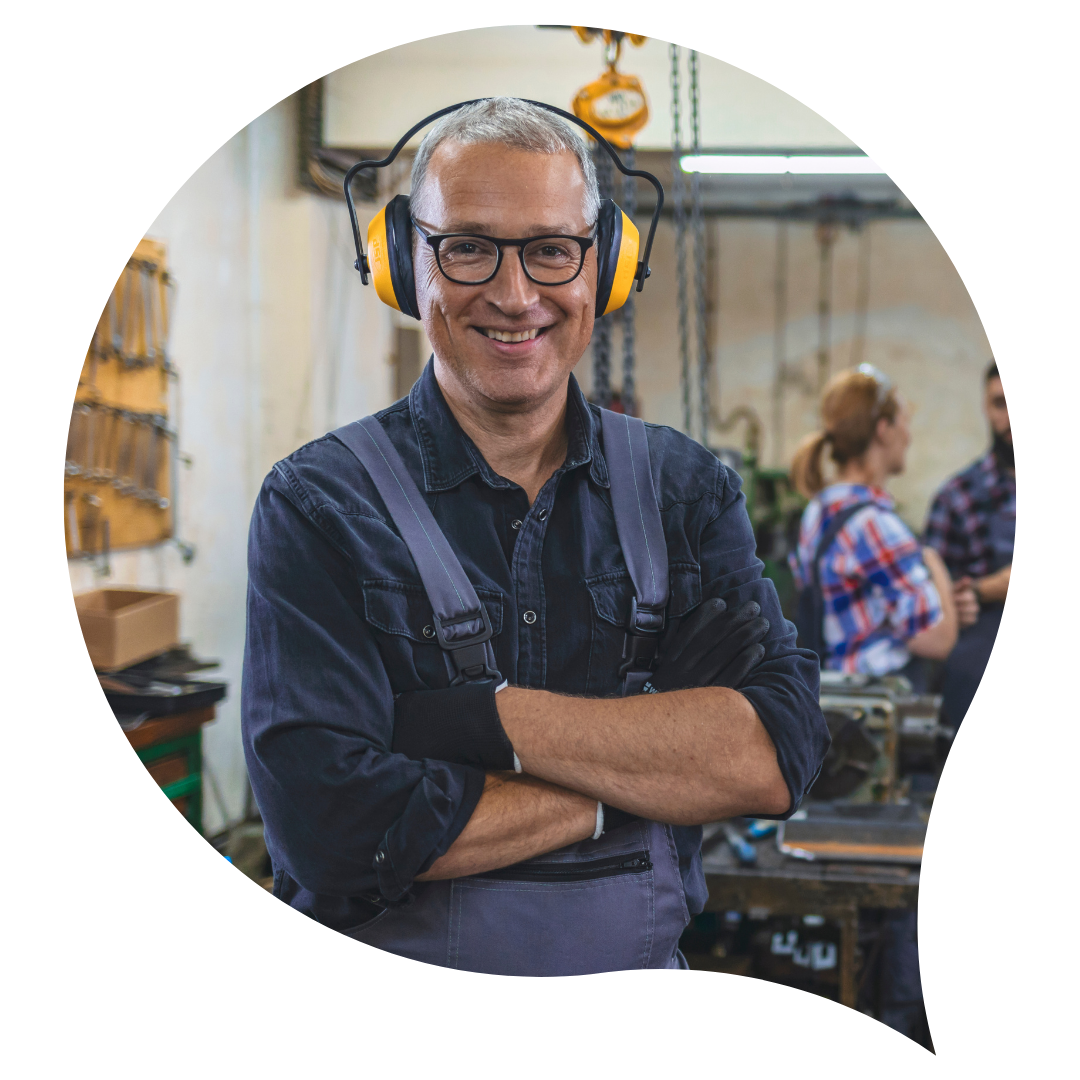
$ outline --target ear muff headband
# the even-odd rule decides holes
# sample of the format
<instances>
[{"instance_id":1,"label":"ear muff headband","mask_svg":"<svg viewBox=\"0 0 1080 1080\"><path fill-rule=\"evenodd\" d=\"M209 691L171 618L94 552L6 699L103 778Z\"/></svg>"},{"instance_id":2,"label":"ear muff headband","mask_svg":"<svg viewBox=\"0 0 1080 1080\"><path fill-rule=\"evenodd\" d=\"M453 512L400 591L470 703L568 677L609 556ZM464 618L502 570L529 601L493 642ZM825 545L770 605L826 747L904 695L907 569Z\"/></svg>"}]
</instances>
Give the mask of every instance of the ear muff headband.
<instances>
[{"instance_id":1,"label":"ear muff headband","mask_svg":"<svg viewBox=\"0 0 1080 1080\"><path fill-rule=\"evenodd\" d=\"M352 190L352 180L361 169L386 167L393 162L411 137L431 122L468 105L490 99L473 99L447 107L427 116L407 131L384 159L359 161L346 174L343 187L350 216L357 259L354 264L365 286L373 276L377 294L386 304L419 319L412 264L412 239L407 196L398 196L372 220L368 230L369 254L364 253ZM642 258L638 258L639 234L632 222L612 201L606 200L613 209L608 230L599 220L597 240L598 272L597 314L606 314L624 304L636 280L639 293L651 272L648 263L664 200L663 186L657 178L647 171L627 169L609 142L590 125L574 115L549 104L528 99L518 99L560 116L586 131L603 147L622 174L647 180L655 189L656 201ZM375 252L375 246L380 243L383 251Z\"/></svg>"}]
</instances>

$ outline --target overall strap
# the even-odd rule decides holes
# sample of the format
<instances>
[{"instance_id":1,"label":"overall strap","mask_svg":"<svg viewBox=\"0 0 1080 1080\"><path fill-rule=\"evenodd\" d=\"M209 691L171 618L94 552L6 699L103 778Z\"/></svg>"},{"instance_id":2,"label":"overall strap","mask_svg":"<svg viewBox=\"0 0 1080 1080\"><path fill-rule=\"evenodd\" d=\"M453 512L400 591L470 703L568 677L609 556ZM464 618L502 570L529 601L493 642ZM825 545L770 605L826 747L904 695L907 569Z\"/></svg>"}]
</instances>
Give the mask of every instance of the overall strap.
<instances>
[{"instance_id":1,"label":"overall strap","mask_svg":"<svg viewBox=\"0 0 1080 1080\"><path fill-rule=\"evenodd\" d=\"M821 581L821 561L835 542L840 532L852 517L860 511L875 504L867 500L847 507L837 512L830 521L828 527L824 530L816 548L811 567L811 582L813 606L813 627L816 635L808 645L818 653L820 660L825 658L826 646L824 628L825 607Z\"/></svg>"},{"instance_id":2,"label":"overall strap","mask_svg":"<svg viewBox=\"0 0 1080 1080\"><path fill-rule=\"evenodd\" d=\"M634 591L629 611L620 673L623 696L640 692L648 680L655 662L670 592L667 549L654 487L645 425L640 419L601 409L603 441L610 482L610 493L619 541L630 575Z\"/></svg>"},{"instance_id":3,"label":"overall strap","mask_svg":"<svg viewBox=\"0 0 1080 1080\"><path fill-rule=\"evenodd\" d=\"M369 416L332 432L359 460L368 472L415 563L434 615L434 625L437 641L452 662L452 684L491 679L501 681L490 642L492 630L488 615L459 561L382 426L374 416Z\"/></svg>"}]
</instances>

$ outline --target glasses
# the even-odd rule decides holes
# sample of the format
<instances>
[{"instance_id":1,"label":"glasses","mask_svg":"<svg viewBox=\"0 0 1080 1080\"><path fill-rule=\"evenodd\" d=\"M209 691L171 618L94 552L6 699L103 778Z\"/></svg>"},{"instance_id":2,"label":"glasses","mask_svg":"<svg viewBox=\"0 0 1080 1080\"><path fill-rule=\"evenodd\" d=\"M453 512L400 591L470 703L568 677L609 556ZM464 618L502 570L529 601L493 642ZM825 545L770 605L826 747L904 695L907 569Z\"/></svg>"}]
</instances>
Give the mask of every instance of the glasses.
<instances>
[{"instance_id":1,"label":"glasses","mask_svg":"<svg viewBox=\"0 0 1080 1080\"><path fill-rule=\"evenodd\" d=\"M554 286L568 284L580 274L586 253L594 242L593 238L555 234L516 239L506 239L467 233L432 234L413 221L416 230L432 248L440 271L451 282L469 285L483 284L493 279L498 273L506 246L516 247L525 276L535 284Z\"/></svg>"}]
</instances>

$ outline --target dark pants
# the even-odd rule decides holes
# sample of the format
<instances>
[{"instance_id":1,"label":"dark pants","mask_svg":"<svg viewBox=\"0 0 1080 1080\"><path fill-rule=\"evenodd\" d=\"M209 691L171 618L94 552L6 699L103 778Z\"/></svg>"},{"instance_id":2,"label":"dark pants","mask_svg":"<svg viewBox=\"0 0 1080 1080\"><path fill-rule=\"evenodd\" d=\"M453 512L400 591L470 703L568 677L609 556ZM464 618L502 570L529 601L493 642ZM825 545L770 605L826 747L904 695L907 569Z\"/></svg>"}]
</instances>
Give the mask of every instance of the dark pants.
<instances>
[{"instance_id":1,"label":"dark pants","mask_svg":"<svg viewBox=\"0 0 1080 1080\"><path fill-rule=\"evenodd\" d=\"M948 720L957 729L966 715L981 680L994 645L1004 606L999 604L981 610L976 624L963 630L956 645L945 664L943 691L943 710Z\"/></svg>"}]
</instances>

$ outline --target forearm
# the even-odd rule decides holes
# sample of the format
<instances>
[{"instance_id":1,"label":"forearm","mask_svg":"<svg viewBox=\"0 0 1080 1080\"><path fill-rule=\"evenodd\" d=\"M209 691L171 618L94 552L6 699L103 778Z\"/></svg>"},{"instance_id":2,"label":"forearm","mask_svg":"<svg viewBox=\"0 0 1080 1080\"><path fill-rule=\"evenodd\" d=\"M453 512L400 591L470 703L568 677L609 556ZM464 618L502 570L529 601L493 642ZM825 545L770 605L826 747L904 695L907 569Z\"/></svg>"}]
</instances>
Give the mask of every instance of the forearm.
<instances>
[{"instance_id":1,"label":"forearm","mask_svg":"<svg viewBox=\"0 0 1080 1080\"><path fill-rule=\"evenodd\" d=\"M951 578L942 560L934 549L924 548L924 561L933 583L939 595L943 618L933 626L913 636L906 644L913 655L930 659L940 660L948 656L956 642L959 630L959 625Z\"/></svg>"},{"instance_id":2,"label":"forearm","mask_svg":"<svg viewBox=\"0 0 1080 1080\"><path fill-rule=\"evenodd\" d=\"M974 586L980 601L984 603L1002 603L1006 598L1011 576L1011 564L998 571L975 581Z\"/></svg>"},{"instance_id":3,"label":"forearm","mask_svg":"<svg viewBox=\"0 0 1080 1080\"><path fill-rule=\"evenodd\" d=\"M614 699L569 698L544 691L509 688L498 695L499 715L525 772L647 818L673 824L697 824L748 813L783 813L790 807L790 795L777 763L775 748L751 704L740 693L724 688L713 687Z\"/></svg>"},{"instance_id":4,"label":"forearm","mask_svg":"<svg viewBox=\"0 0 1080 1080\"><path fill-rule=\"evenodd\" d=\"M480 800L465 827L448 849L427 871L415 879L421 881L461 877L507 866L591 837L595 831L597 800L530 776L510 773L488 773Z\"/></svg>"}]
</instances>

